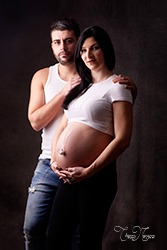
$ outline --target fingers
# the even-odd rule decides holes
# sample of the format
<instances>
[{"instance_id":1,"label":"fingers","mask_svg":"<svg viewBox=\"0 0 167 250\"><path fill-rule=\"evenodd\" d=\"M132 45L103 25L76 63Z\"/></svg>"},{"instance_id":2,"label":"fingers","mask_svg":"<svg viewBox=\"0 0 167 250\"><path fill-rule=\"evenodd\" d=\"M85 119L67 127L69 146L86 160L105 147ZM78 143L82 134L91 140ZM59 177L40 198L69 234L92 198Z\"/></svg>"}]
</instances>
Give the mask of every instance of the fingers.
<instances>
[{"instance_id":1,"label":"fingers","mask_svg":"<svg viewBox=\"0 0 167 250\"><path fill-rule=\"evenodd\" d=\"M117 75L112 81L115 83L120 81L122 77L123 80L123 76L120 74L121 75Z\"/></svg>"},{"instance_id":2,"label":"fingers","mask_svg":"<svg viewBox=\"0 0 167 250\"><path fill-rule=\"evenodd\" d=\"M73 184L78 182L82 180L84 177L83 172L84 174L84 169L86 168L80 167L69 167L65 169L61 169L60 172L60 179L63 179L64 183L68 182L69 184Z\"/></svg>"},{"instance_id":3,"label":"fingers","mask_svg":"<svg viewBox=\"0 0 167 250\"><path fill-rule=\"evenodd\" d=\"M63 89L63 91L65 94L66 95L75 87L79 84L80 84L81 80L82 79L78 76L79 77L74 77L69 79L67 83Z\"/></svg>"},{"instance_id":4,"label":"fingers","mask_svg":"<svg viewBox=\"0 0 167 250\"><path fill-rule=\"evenodd\" d=\"M64 185L65 183L74 184L80 181L78 181L78 180L66 178L63 178Z\"/></svg>"},{"instance_id":5,"label":"fingers","mask_svg":"<svg viewBox=\"0 0 167 250\"><path fill-rule=\"evenodd\" d=\"M63 179L64 183L68 183L67 182L70 184L73 184L77 182L77 180L75 178L74 174L75 174L74 170L76 169L74 168L71 167L67 168L65 170L61 170L61 172L64 176L65 174L65 178L60 178Z\"/></svg>"},{"instance_id":6,"label":"fingers","mask_svg":"<svg viewBox=\"0 0 167 250\"><path fill-rule=\"evenodd\" d=\"M133 82L128 76L124 76L120 74L121 75L116 76L113 80L114 83L118 82L120 84L124 84L125 86L125 88L133 90L133 88L134 90L136 86L135 85Z\"/></svg>"},{"instance_id":7,"label":"fingers","mask_svg":"<svg viewBox=\"0 0 167 250\"><path fill-rule=\"evenodd\" d=\"M69 83L72 85L79 84L81 82L81 78L79 77L72 77L74 78L70 78L68 82Z\"/></svg>"},{"instance_id":8,"label":"fingers","mask_svg":"<svg viewBox=\"0 0 167 250\"><path fill-rule=\"evenodd\" d=\"M73 172L69 172L68 170L61 170L61 174L63 175L67 178L71 179L75 176L73 176Z\"/></svg>"},{"instance_id":9,"label":"fingers","mask_svg":"<svg viewBox=\"0 0 167 250\"><path fill-rule=\"evenodd\" d=\"M62 179L64 184L67 183L72 184L70 180L71 179L65 178L59 178Z\"/></svg>"},{"instance_id":10,"label":"fingers","mask_svg":"<svg viewBox=\"0 0 167 250\"><path fill-rule=\"evenodd\" d=\"M58 164L55 162L53 162L50 166L51 169L55 172L57 170Z\"/></svg>"},{"instance_id":11,"label":"fingers","mask_svg":"<svg viewBox=\"0 0 167 250\"><path fill-rule=\"evenodd\" d=\"M71 89L72 89L78 85L81 81L81 78L79 77L74 77L76 78L72 78L70 79L70 83Z\"/></svg>"},{"instance_id":12,"label":"fingers","mask_svg":"<svg viewBox=\"0 0 167 250\"><path fill-rule=\"evenodd\" d=\"M114 83L118 82L121 83L127 83L132 84L133 83L129 77L125 76L124 76L120 74L121 75L116 76L113 80Z\"/></svg>"},{"instance_id":13,"label":"fingers","mask_svg":"<svg viewBox=\"0 0 167 250\"><path fill-rule=\"evenodd\" d=\"M67 183L72 184L77 182L74 177L73 175L74 173L75 168L67 168L64 170L56 163L58 162L53 162L50 167L59 177L59 179L62 179L64 183Z\"/></svg>"},{"instance_id":14,"label":"fingers","mask_svg":"<svg viewBox=\"0 0 167 250\"><path fill-rule=\"evenodd\" d=\"M62 178L67 176L60 171L62 170L61 167L55 162L53 162L50 167L51 167L51 168L58 176Z\"/></svg>"}]
</instances>

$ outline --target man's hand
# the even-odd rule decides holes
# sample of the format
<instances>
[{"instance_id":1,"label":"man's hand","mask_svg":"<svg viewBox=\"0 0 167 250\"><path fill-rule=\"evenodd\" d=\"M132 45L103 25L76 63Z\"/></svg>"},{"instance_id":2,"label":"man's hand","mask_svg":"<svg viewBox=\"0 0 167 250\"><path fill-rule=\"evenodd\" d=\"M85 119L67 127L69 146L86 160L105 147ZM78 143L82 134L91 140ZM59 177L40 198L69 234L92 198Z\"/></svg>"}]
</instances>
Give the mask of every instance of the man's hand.
<instances>
[{"instance_id":1,"label":"man's hand","mask_svg":"<svg viewBox=\"0 0 167 250\"><path fill-rule=\"evenodd\" d=\"M78 76L79 77L74 77L69 79L67 83L64 87L62 91L64 92L65 96L68 95L69 92L75 87L79 84L80 84L81 80L82 79Z\"/></svg>"},{"instance_id":2,"label":"man's hand","mask_svg":"<svg viewBox=\"0 0 167 250\"><path fill-rule=\"evenodd\" d=\"M121 75L116 76L113 80L114 83L119 82L119 84L125 84L125 88L130 89L132 93L133 100L133 104L134 103L137 96L137 88L133 81L127 76L124 76L120 74Z\"/></svg>"}]
</instances>

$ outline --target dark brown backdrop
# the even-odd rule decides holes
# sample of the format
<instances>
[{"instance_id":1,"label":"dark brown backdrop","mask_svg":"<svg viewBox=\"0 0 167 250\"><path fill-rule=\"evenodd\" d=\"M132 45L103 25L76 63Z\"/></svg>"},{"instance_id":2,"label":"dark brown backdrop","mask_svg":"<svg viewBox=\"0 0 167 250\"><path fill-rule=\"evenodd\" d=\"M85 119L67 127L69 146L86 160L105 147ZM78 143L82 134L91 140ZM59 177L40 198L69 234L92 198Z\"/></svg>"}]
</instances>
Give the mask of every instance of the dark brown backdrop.
<instances>
[{"instance_id":1,"label":"dark brown backdrop","mask_svg":"<svg viewBox=\"0 0 167 250\"><path fill-rule=\"evenodd\" d=\"M108 31L113 42L117 60L114 72L130 76L138 88L138 96L134 106L134 122L131 146L118 160L118 193L110 210L104 236L103 250L118 249L142 249L151 250L155 249L155 240L149 240L144 242L141 237L135 241L130 240L125 242L121 241L119 233L114 231L115 226L128 227L127 233L131 235L134 225L143 228L149 227L145 234L158 235L162 241L162 234L155 231L156 215L155 210L156 204L155 200L156 190L156 174L158 178L158 183L164 183L161 167L165 148L159 132L162 127L162 123L166 122L164 113L160 117L161 103L156 99L159 93L162 101L164 92L159 90L165 87L162 56L164 52L162 37L165 33L165 4L154 1L124 1L120 0L86 1L23 1L6 1L2 4L0 12L0 37L1 41L0 80L1 91L0 104L0 130L1 134L0 149L1 155L0 178L1 191L0 208L0 249L5 250L24 250L24 242L22 234L23 219L27 196L27 191L40 151L40 132L33 131L27 119L27 109L29 97L29 89L32 76L38 69L54 64L55 60L50 49L50 42L49 31L51 22L55 19L65 16L72 16L79 22L82 30L90 25L100 25Z\"/></svg>"}]
</instances>

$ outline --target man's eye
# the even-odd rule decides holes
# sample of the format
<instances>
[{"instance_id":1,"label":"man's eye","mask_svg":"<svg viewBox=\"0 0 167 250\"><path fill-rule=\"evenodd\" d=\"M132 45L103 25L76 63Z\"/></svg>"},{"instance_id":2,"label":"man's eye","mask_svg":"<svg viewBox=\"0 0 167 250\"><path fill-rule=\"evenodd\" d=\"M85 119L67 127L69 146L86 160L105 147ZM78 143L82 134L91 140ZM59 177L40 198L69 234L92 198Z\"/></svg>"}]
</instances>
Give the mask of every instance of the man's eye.
<instances>
[{"instance_id":1,"label":"man's eye","mask_svg":"<svg viewBox=\"0 0 167 250\"><path fill-rule=\"evenodd\" d=\"M66 40L67 45L68 44L72 43L72 40L68 39L70 40Z\"/></svg>"},{"instance_id":2,"label":"man's eye","mask_svg":"<svg viewBox=\"0 0 167 250\"><path fill-rule=\"evenodd\" d=\"M61 42L58 41L53 41L53 44L57 45Z\"/></svg>"}]
</instances>

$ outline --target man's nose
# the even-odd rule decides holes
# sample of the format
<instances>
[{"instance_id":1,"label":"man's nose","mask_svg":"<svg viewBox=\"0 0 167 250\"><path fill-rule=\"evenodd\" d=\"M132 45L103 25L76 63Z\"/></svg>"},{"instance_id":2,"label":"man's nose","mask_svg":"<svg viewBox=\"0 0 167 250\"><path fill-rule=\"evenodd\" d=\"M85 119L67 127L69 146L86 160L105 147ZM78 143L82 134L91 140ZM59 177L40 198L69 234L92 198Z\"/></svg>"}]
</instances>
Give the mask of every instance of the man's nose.
<instances>
[{"instance_id":1,"label":"man's nose","mask_svg":"<svg viewBox=\"0 0 167 250\"><path fill-rule=\"evenodd\" d=\"M66 50L66 46L65 41L62 41L61 44L61 50L64 50L62 51Z\"/></svg>"}]
</instances>

